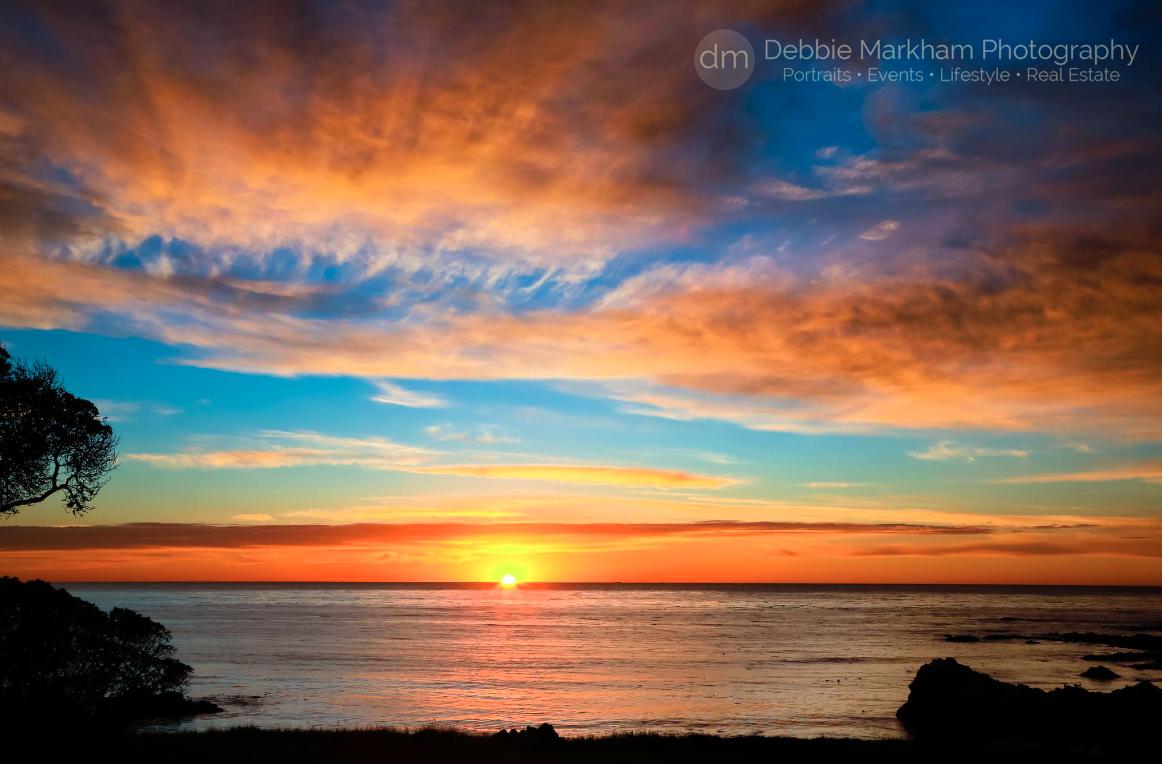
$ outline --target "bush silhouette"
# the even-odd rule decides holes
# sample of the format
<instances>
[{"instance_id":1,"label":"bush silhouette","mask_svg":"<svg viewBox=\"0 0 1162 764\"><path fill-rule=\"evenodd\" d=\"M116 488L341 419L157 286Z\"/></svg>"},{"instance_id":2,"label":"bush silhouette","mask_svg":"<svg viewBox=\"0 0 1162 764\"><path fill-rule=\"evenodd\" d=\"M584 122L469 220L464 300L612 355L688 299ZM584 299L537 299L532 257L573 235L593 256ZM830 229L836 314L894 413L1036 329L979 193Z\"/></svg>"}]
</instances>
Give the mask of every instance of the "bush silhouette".
<instances>
[{"instance_id":1,"label":"bush silhouette","mask_svg":"<svg viewBox=\"0 0 1162 764\"><path fill-rule=\"evenodd\" d=\"M14 718L34 718L48 712L58 721L63 717L78 720L133 715L153 698L182 696L193 668L175 658L170 633L162 624L126 608L115 608L109 612L38 579L22 583L18 578L4 577L0 579L0 703L10 723Z\"/></svg>"}]
</instances>

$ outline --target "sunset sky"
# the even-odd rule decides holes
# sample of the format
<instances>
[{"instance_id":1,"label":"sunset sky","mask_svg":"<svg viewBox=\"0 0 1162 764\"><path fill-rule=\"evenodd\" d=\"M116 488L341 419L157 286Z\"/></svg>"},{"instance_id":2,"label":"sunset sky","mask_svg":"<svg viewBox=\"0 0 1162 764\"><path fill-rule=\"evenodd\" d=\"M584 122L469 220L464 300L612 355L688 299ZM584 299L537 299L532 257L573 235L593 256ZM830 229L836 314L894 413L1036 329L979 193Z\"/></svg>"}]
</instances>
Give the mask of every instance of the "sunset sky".
<instances>
[{"instance_id":1,"label":"sunset sky","mask_svg":"<svg viewBox=\"0 0 1162 764\"><path fill-rule=\"evenodd\" d=\"M121 465L89 514L75 519L54 499L0 522L0 573L53 580L452 580L631 581L938 582L1162 584L1162 81L1158 7L1149 3L656 2L6 3L0 11L0 339L15 357L48 360L73 392L95 401L121 437ZM780 64L763 61L742 88L718 92L700 81L692 64L699 39L718 28L741 31L761 54L764 39L1094 42L1141 45L1117 84L783 82ZM861 73L878 62L851 60L844 68Z\"/></svg>"}]
</instances>

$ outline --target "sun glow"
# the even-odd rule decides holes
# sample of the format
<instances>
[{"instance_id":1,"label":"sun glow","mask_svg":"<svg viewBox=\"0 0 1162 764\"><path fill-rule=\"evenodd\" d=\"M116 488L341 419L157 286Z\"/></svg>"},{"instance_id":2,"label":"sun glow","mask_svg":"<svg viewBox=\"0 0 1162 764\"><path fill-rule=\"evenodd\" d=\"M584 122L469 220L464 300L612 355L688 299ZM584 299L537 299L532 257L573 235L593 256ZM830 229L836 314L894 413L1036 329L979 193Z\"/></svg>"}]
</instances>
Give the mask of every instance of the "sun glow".
<instances>
[{"instance_id":1,"label":"sun glow","mask_svg":"<svg viewBox=\"0 0 1162 764\"><path fill-rule=\"evenodd\" d=\"M505 586L514 586L516 583L516 578L511 574L505 574L501 579L501 584Z\"/></svg>"}]
</instances>

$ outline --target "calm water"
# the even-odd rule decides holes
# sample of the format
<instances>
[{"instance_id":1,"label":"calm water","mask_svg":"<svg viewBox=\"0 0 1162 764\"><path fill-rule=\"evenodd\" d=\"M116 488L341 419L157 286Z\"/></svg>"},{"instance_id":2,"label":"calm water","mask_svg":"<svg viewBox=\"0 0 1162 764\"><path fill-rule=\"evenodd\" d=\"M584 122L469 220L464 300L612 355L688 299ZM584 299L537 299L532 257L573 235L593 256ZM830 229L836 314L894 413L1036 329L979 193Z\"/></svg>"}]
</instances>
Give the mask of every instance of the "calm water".
<instances>
[{"instance_id":1,"label":"calm water","mask_svg":"<svg viewBox=\"0 0 1162 764\"><path fill-rule=\"evenodd\" d=\"M1127 680L1102 684L1080 679L1086 645L1001 643L953 644L940 639L946 633L1106 631L1162 620L1162 590L967 587L673 586L568 585L506 589L474 585L64 584L71 591L104 607L129 606L169 626L180 656L196 668L191 695L215 697L228 713L184 723L188 726L454 725L485 730L549 720L564 734L603 733L626 729L871 737L904 736L893 717L918 666L935 657L952 656L999 678L1048 688L1068 682L1106 690L1136 678L1162 679L1157 672L1122 671Z\"/></svg>"}]
</instances>

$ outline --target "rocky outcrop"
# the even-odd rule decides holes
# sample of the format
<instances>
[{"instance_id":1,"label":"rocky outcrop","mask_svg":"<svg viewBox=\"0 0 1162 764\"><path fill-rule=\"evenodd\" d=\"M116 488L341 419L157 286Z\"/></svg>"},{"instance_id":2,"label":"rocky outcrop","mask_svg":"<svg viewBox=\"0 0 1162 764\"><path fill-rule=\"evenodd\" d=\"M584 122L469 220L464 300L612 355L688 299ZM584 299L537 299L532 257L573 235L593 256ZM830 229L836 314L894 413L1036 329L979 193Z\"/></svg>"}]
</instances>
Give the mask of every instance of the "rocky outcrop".
<instances>
[{"instance_id":1,"label":"rocky outcrop","mask_svg":"<svg viewBox=\"0 0 1162 764\"><path fill-rule=\"evenodd\" d=\"M514 727L510 730L502 729L493 735L494 739L542 744L557 741L560 737L553 726L547 722L535 727L527 726L522 730Z\"/></svg>"},{"instance_id":2,"label":"rocky outcrop","mask_svg":"<svg viewBox=\"0 0 1162 764\"><path fill-rule=\"evenodd\" d=\"M1121 675L1104 666L1096 666L1088 669L1080 674L1080 677L1085 678L1099 680L1111 680L1120 678Z\"/></svg>"},{"instance_id":3,"label":"rocky outcrop","mask_svg":"<svg viewBox=\"0 0 1162 764\"><path fill-rule=\"evenodd\" d=\"M912 683L907 701L896 714L909 731L919 735L1037 739L1138 739L1147 734L1152 734L1162 709L1162 690L1145 681L1106 693L1090 692L1078 686L1067 686L1049 691L1003 682L958 663L954 658L936 659L921 667Z\"/></svg>"},{"instance_id":4,"label":"rocky outcrop","mask_svg":"<svg viewBox=\"0 0 1162 764\"><path fill-rule=\"evenodd\" d=\"M1162 636L1144 633L1126 634L1106 634L1091 632L1055 632L1046 634L1026 635L1007 633L991 633L984 636L983 641L1023 641L1027 644L1039 644L1043 641L1096 645L1121 648L1123 652L1085 655L1083 659L1088 661L1132 664L1128 668L1139 670L1162 670ZM943 641L955 643L980 643L983 638L968 634L944 635ZM1144 626L1155 626L1159 624L1140 624L1126 629L1134 629ZM1130 649L1136 652L1125 652Z\"/></svg>"},{"instance_id":5,"label":"rocky outcrop","mask_svg":"<svg viewBox=\"0 0 1162 764\"><path fill-rule=\"evenodd\" d=\"M138 693L105 699L98 707L98 718L110 724L123 725L150 719L170 719L222 712L224 709L209 700L197 700L189 698L178 692L173 691L153 694Z\"/></svg>"}]
</instances>

